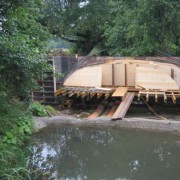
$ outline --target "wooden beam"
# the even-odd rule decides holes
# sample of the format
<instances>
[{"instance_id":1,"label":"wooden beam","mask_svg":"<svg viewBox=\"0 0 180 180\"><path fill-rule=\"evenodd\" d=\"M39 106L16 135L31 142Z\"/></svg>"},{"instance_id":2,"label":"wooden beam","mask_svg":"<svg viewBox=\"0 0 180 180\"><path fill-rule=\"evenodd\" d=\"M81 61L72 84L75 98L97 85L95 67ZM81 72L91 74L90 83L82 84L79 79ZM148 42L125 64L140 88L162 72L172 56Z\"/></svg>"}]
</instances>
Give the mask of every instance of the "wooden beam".
<instances>
[{"instance_id":1,"label":"wooden beam","mask_svg":"<svg viewBox=\"0 0 180 180\"><path fill-rule=\"evenodd\" d=\"M159 94L155 93L155 102L158 103L158 95Z\"/></svg>"},{"instance_id":2,"label":"wooden beam","mask_svg":"<svg viewBox=\"0 0 180 180\"><path fill-rule=\"evenodd\" d=\"M149 94L147 92L146 97L146 102L150 101L149 100Z\"/></svg>"},{"instance_id":3,"label":"wooden beam","mask_svg":"<svg viewBox=\"0 0 180 180\"><path fill-rule=\"evenodd\" d=\"M140 101L141 95L140 91L137 96L138 97L138 101Z\"/></svg>"},{"instance_id":4,"label":"wooden beam","mask_svg":"<svg viewBox=\"0 0 180 180\"><path fill-rule=\"evenodd\" d=\"M70 94L69 92L69 97L71 97L76 94L75 92L71 92Z\"/></svg>"},{"instance_id":5,"label":"wooden beam","mask_svg":"<svg viewBox=\"0 0 180 180\"><path fill-rule=\"evenodd\" d=\"M125 86L127 86L127 64L125 64Z\"/></svg>"},{"instance_id":6,"label":"wooden beam","mask_svg":"<svg viewBox=\"0 0 180 180\"><path fill-rule=\"evenodd\" d=\"M64 89L60 89L56 91L55 94L57 96L64 93L66 91Z\"/></svg>"},{"instance_id":7,"label":"wooden beam","mask_svg":"<svg viewBox=\"0 0 180 180\"><path fill-rule=\"evenodd\" d=\"M86 92L82 92L81 97L83 98L88 95L87 94Z\"/></svg>"},{"instance_id":8,"label":"wooden beam","mask_svg":"<svg viewBox=\"0 0 180 180\"><path fill-rule=\"evenodd\" d=\"M106 101L110 96L110 93L106 93L105 96Z\"/></svg>"},{"instance_id":9,"label":"wooden beam","mask_svg":"<svg viewBox=\"0 0 180 180\"><path fill-rule=\"evenodd\" d=\"M76 93L76 97L80 97L82 93L81 91Z\"/></svg>"},{"instance_id":10,"label":"wooden beam","mask_svg":"<svg viewBox=\"0 0 180 180\"><path fill-rule=\"evenodd\" d=\"M90 93L90 98L93 98L96 94L97 93Z\"/></svg>"},{"instance_id":11,"label":"wooden beam","mask_svg":"<svg viewBox=\"0 0 180 180\"><path fill-rule=\"evenodd\" d=\"M167 97L165 91L164 94L164 103L167 103Z\"/></svg>"},{"instance_id":12,"label":"wooden beam","mask_svg":"<svg viewBox=\"0 0 180 180\"><path fill-rule=\"evenodd\" d=\"M114 70L114 64L112 64L112 85L114 88L115 83Z\"/></svg>"},{"instance_id":13,"label":"wooden beam","mask_svg":"<svg viewBox=\"0 0 180 180\"><path fill-rule=\"evenodd\" d=\"M103 96L103 93L97 93L97 97L98 99Z\"/></svg>"},{"instance_id":14,"label":"wooden beam","mask_svg":"<svg viewBox=\"0 0 180 180\"><path fill-rule=\"evenodd\" d=\"M173 92L171 92L172 96L172 100L175 105L176 103L176 98Z\"/></svg>"},{"instance_id":15,"label":"wooden beam","mask_svg":"<svg viewBox=\"0 0 180 180\"><path fill-rule=\"evenodd\" d=\"M66 96L67 95L69 91L65 91L65 92L61 94L64 96Z\"/></svg>"},{"instance_id":16,"label":"wooden beam","mask_svg":"<svg viewBox=\"0 0 180 180\"><path fill-rule=\"evenodd\" d=\"M124 98L124 99L120 104L113 116L112 119L113 120L122 120L126 114L134 98L135 94L136 93L127 93Z\"/></svg>"},{"instance_id":17,"label":"wooden beam","mask_svg":"<svg viewBox=\"0 0 180 180\"><path fill-rule=\"evenodd\" d=\"M112 97L123 97L127 92L128 91L128 87L118 87L114 93L113 92Z\"/></svg>"}]
</instances>

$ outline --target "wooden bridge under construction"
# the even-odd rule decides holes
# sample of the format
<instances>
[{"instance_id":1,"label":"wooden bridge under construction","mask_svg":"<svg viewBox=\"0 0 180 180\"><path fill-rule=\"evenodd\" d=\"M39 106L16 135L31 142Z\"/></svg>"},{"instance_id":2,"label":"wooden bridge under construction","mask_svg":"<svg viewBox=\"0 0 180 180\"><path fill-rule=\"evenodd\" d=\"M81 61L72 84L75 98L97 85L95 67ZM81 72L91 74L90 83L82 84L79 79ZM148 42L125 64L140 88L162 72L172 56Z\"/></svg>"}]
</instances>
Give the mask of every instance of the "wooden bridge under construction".
<instances>
[{"instance_id":1,"label":"wooden bridge under construction","mask_svg":"<svg viewBox=\"0 0 180 180\"><path fill-rule=\"evenodd\" d=\"M90 57L86 58L82 58L75 63L64 80L63 85L54 90L55 96L64 96L70 99L75 98L82 98L86 99L97 98L103 102L98 106L96 111L87 118L90 119L102 115L105 110L106 112L110 105L106 102L111 100L112 98L117 99L115 105L110 108L107 114L112 120L123 119L125 116L135 96L138 100L142 99L148 104L150 97L156 104L160 101L164 103L171 102L172 104L176 104L180 98L180 60L176 57L141 57L137 58L123 57L118 58L116 57Z\"/></svg>"}]
</instances>

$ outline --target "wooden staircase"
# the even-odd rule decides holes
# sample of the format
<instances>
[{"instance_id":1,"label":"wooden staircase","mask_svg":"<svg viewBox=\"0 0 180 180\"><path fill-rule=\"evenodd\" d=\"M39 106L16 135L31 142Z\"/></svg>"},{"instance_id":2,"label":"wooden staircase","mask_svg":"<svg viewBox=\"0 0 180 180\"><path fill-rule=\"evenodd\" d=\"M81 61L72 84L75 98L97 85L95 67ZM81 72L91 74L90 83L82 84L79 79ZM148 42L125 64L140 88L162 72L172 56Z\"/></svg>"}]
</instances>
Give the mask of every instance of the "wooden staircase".
<instances>
[{"instance_id":1,"label":"wooden staircase","mask_svg":"<svg viewBox=\"0 0 180 180\"><path fill-rule=\"evenodd\" d=\"M55 74L54 63L53 59L47 60L48 64L52 65L53 69L52 71L46 72L45 73L45 78L43 74L42 77L40 80L37 80L38 86L39 84L39 89L32 92L32 97L33 101L37 101L43 104L53 105L57 104L57 98L54 94L56 90L56 81Z\"/></svg>"}]
</instances>

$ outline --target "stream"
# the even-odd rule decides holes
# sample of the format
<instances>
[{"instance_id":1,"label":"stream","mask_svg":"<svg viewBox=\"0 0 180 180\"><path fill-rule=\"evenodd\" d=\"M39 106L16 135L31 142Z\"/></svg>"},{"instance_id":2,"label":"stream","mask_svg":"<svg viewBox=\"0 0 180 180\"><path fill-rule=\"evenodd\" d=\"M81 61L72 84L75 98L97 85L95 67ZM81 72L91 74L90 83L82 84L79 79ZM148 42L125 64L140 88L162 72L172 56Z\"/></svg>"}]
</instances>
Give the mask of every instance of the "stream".
<instances>
[{"instance_id":1,"label":"stream","mask_svg":"<svg viewBox=\"0 0 180 180\"><path fill-rule=\"evenodd\" d=\"M87 179L94 180L104 179L111 180L180 180L180 136L171 134L152 132L148 132L137 130L133 130L110 128L75 127L69 126L61 126L59 127L49 127L42 130L38 133L34 135L33 139L29 146L32 152L27 163L30 171L41 171L41 175L38 176L37 179L68 180L83 180Z\"/></svg>"}]
</instances>

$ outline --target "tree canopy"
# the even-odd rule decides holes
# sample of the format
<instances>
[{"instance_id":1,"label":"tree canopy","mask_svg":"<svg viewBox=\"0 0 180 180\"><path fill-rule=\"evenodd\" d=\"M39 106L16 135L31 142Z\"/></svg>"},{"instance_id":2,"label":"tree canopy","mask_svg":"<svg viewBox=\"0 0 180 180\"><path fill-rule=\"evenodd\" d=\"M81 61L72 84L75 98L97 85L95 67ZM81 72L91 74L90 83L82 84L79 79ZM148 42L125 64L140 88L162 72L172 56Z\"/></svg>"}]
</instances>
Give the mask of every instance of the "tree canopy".
<instances>
[{"instance_id":1,"label":"tree canopy","mask_svg":"<svg viewBox=\"0 0 180 180\"><path fill-rule=\"evenodd\" d=\"M32 84L36 81L34 79L38 77L41 73L46 65L44 59L44 54L46 45L46 41L49 36L48 31L39 23L40 13L40 7L43 7L43 4L41 0L26 0L18 1L8 0L10 1L2 0L1 3L0 12L1 16L0 39L0 52L1 56L0 65L0 73L1 85L11 92L14 95L20 97L24 97L30 94L32 88Z\"/></svg>"},{"instance_id":2,"label":"tree canopy","mask_svg":"<svg viewBox=\"0 0 180 180\"><path fill-rule=\"evenodd\" d=\"M75 46L75 51L79 52L82 54L88 54L96 45L103 46L105 45L103 35L106 27L104 25L110 21L108 2L108 0L98 0L100 1L94 0L86 1L64 0L60 1L54 0L46 0L47 6L46 10L43 10L43 18L41 19L41 23L49 27L50 33L57 35L63 39L67 40L67 41L75 43L76 47Z\"/></svg>"},{"instance_id":3,"label":"tree canopy","mask_svg":"<svg viewBox=\"0 0 180 180\"><path fill-rule=\"evenodd\" d=\"M115 55L132 55L136 56L143 55L153 55L159 51L173 55L176 55L180 53L179 45L180 31L179 18L180 20L179 6L179 2L176 0L150 0L152 1L144 0L131 0L127 1L112 2L112 10L114 11L115 15L111 25L110 24L105 33L107 38L107 42L110 47L110 54Z\"/></svg>"},{"instance_id":4,"label":"tree canopy","mask_svg":"<svg viewBox=\"0 0 180 180\"><path fill-rule=\"evenodd\" d=\"M87 55L91 50L97 46L106 51L106 54L113 55L131 55L135 56L142 55L153 55L159 51L171 54L172 55L178 55L180 51L179 46L179 36L180 29L179 24L180 14L178 10L179 8L179 2L176 0L129 0L125 1L109 0L90 0L86 1L78 0L46 0L47 6L46 10L43 11L44 15L41 21L44 25L48 26L51 32L58 35L62 38L75 43L76 47L76 51Z\"/></svg>"}]
</instances>

